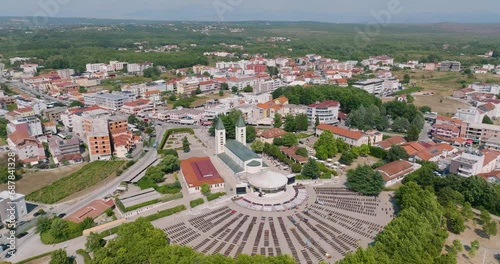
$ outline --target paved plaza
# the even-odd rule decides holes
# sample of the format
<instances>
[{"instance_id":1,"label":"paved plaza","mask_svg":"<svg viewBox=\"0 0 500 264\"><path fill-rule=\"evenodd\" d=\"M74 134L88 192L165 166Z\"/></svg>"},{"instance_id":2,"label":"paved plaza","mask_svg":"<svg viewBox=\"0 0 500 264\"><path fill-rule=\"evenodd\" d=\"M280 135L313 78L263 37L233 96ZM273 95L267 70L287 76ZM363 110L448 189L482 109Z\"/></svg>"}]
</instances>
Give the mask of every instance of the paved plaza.
<instances>
[{"instance_id":1,"label":"paved plaza","mask_svg":"<svg viewBox=\"0 0 500 264\"><path fill-rule=\"evenodd\" d=\"M226 256L234 257L240 254L258 254L269 256L288 254L294 257L298 263L317 263L322 260L333 263L360 246L365 247L374 240L375 236L390 222L394 214L393 206L390 200L392 193L385 192L377 197L362 196L343 187L322 185L310 186L297 186L292 189L298 193L292 201L307 192L306 200L291 207L282 208L278 205L272 205L266 210L257 210L243 207L237 204L238 200L226 198L222 201L217 201L178 215L154 221L154 225L164 230L172 243L189 246L196 250L205 254L221 253Z\"/></svg>"}]
</instances>

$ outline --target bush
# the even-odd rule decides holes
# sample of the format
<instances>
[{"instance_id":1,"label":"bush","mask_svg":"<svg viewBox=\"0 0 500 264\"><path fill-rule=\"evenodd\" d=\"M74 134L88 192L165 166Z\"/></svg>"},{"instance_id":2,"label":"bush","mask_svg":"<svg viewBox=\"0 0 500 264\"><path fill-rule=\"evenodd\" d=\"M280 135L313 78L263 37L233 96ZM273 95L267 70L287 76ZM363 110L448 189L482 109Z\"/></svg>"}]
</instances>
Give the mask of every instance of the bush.
<instances>
[{"instance_id":1,"label":"bush","mask_svg":"<svg viewBox=\"0 0 500 264\"><path fill-rule=\"evenodd\" d=\"M55 251L51 251L49 252L48 252L38 255L22 260L23 261L16 262L16 264L24 264L32 262L34 260L36 260L47 256L52 255L52 253Z\"/></svg>"},{"instance_id":2,"label":"bush","mask_svg":"<svg viewBox=\"0 0 500 264\"><path fill-rule=\"evenodd\" d=\"M169 216L182 211L187 209L186 208L184 205L179 205L179 206L161 211L158 212L158 213L151 215L145 217L146 220L151 222L152 221L165 217Z\"/></svg>"},{"instance_id":3,"label":"bush","mask_svg":"<svg viewBox=\"0 0 500 264\"><path fill-rule=\"evenodd\" d=\"M387 151L384 150L384 149L377 147L370 146L370 155L379 159L385 159L386 155L387 155Z\"/></svg>"},{"instance_id":4,"label":"bush","mask_svg":"<svg viewBox=\"0 0 500 264\"><path fill-rule=\"evenodd\" d=\"M116 198L115 201L115 203L119 208L122 212L127 212L131 211L147 206L158 203L161 201L159 199L155 199L148 201L135 205L128 207L124 207L124 206L118 198ZM119 202L116 202L117 201Z\"/></svg>"},{"instance_id":5,"label":"bush","mask_svg":"<svg viewBox=\"0 0 500 264\"><path fill-rule=\"evenodd\" d=\"M199 199L195 199L191 201L190 200L190 204L191 208L193 208L204 203L204 199L202 198L197 198Z\"/></svg>"},{"instance_id":6,"label":"bush","mask_svg":"<svg viewBox=\"0 0 500 264\"><path fill-rule=\"evenodd\" d=\"M63 221L67 227L64 231L63 235L60 237L54 237L53 234L52 229L48 229L47 231L40 233L40 239L42 243L47 245L60 243L69 240L73 239L82 235L83 229L81 224L68 221L55 217L50 220L52 221Z\"/></svg>"},{"instance_id":7,"label":"bush","mask_svg":"<svg viewBox=\"0 0 500 264\"><path fill-rule=\"evenodd\" d=\"M214 193L207 195L207 200L210 201L214 200L222 196L226 195L226 193L224 192L216 192L218 193Z\"/></svg>"}]
</instances>

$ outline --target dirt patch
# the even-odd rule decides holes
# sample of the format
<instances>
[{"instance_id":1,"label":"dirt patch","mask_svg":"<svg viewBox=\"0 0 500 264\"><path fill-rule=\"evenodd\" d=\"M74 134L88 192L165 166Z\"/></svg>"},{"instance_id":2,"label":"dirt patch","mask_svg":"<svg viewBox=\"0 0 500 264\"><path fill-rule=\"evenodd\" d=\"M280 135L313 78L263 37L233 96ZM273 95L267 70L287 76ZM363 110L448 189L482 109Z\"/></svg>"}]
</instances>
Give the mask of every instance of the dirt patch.
<instances>
[{"instance_id":1,"label":"dirt patch","mask_svg":"<svg viewBox=\"0 0 500 264\"><path fill-rule=\"evenodd\" d=\"M415 100L413 103L417 106L421 106L426 105L431 107L432 111L441 114L450 114L452 115L456 113L459 108L468 108L472 106L467 103L446 97L444 97L437 95L430 96L414 95Z\"/></svg>"},{"instance_id":2,"label":"dirt patch","mask_svg":"<svg viewBox=\"0 0 500 264\"><path fill-rule=\"evenodd\" d=\"M482 226L478 224L474 224L472 220L466 221L466 228L464 232L458 235L450 233L446 241L446 245L451 245L453 240L458 239L465 247L470 246L471 242L477 239L480 245L480 249L476 253L474 257L469 258L468 253L465 249L457 254L457 264L484 263L498 263L494 256L495 253L500 253L500 245L498 236L494 236L489 239L479 235L481 234L480 230L482 229ZM497 229L499 225L500 225L497 221ZM444 249L443 253L447 251Z\"/></svg>"},{"instance_id":3,"label":"dirt patch","mask_svg":"<svg viewBox=\"0 0 500 264\"><path fill-rule=\"evenodd\" d=\"M22 179L16 182L16 191L23 194L28 194L34 191L42 188L62 178L66 177L83 167L86 164L75 164L77 165L65 166L57 169L49 170L28 171L28 172L24 174ZM7 185L5 184L0 185L0 189L6 189Z\"/></svg>"}]
</instances>

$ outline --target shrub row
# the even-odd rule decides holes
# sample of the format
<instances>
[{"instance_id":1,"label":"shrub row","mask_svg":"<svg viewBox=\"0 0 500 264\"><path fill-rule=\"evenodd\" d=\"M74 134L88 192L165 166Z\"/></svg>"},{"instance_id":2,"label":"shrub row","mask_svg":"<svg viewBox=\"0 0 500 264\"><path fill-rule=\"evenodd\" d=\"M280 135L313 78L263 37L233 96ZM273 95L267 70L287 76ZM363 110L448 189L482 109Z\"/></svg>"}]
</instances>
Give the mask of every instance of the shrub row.
<instances>
[{"instance_id":1,"label":"shrub row","mask_svg":"<svg viewBox=\"0 0 500 264\"><path fill-rule=\"evenodd\" d=\"M207 200L210 201L214 200L222 196L226 195L226 193L224 192L216 192L218 193L214 193L207 195Z\"/></svg>"},{"instance_id":2,"label":"shrub row","mask_svg":"<svg viewBox=\"0 0 500 264\"><path fill-rule=\"evenodd\" d=\"M168 138L171 134L176 133L181 133L186 132L191 134L195 134L194 133L193 129L189 128L173 128L175 129L170 129L166 131L158 147L158 150L162 150L167 141ZM159 151L158 154L160 154Z\"/></svg>"},{"instance_id":3,"label":"shrub row","mask_svg":"<svg viewBox=\"0 0 500 264\"><path fill-rule=\"evenodd\" d=\"M190 204L191 208L193 208L204 203L204 199L203 198L200 198L192 200L191 199Z\"/></svg>"},{"instance_id":4,"label":"shrub row","mask_svg":"<svg viewBox=\"0 0 500 264\"><path fill-rule=\"evenodd\" d=\"M185 205L180 205L175 207L161 211L158 212L158 213L151 215L145 217L146 220L151 222L152 221L169 216L187 209L186 208Z\"/></svg>"}]
</instances>

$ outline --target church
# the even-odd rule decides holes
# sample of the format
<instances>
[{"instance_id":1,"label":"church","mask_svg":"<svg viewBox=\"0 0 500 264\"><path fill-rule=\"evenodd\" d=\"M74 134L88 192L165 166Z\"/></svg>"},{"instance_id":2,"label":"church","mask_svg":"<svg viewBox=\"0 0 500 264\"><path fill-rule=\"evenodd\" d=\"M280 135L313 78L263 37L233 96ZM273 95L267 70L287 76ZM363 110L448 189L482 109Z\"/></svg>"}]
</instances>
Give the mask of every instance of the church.
<instances>
[{"instance_id":1,"label":"church","mask_svg":"<svg viewBox=\"0 0 500 264\"><path fill-rule=\"evenodd\" d=\"M218 157L236 174L242 174L247 173L252 174L260 172L263 170L268 169L268 167L257 154L246 146L246 125L241 115L236 124L235 131L236 139L226 139L226 131L221 119L219 117L215 130L215 150Z\"/></svg>"},{"instance_id":2,"label":"church","mask_svg":"<svg viewBox=\"0 0 500 264\"><path fill-rule=\"evenodd\" d=\"M237 176L243 176L246 180L241 193L245 193L246 187L247 186L254 191L270 193L278 192L286 190L286 186L294 181L293 176L288 177L280 173L270 170L269 166L265 164L260 156L246 146L246 125L241 115L235 125L235 140L231 139L226 139L226 131L221 119L219 118L215 128L215 150L217 155L224 164Z\"/></svg>"}]
</instances>

